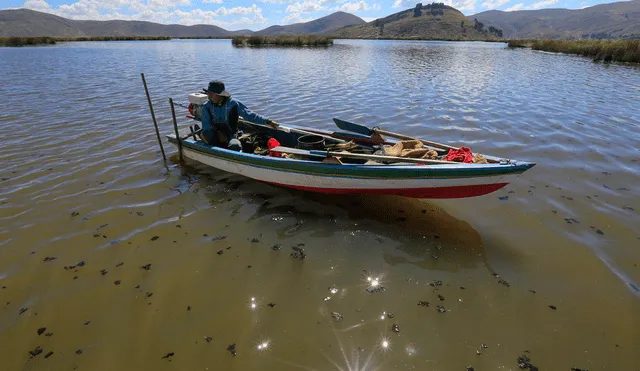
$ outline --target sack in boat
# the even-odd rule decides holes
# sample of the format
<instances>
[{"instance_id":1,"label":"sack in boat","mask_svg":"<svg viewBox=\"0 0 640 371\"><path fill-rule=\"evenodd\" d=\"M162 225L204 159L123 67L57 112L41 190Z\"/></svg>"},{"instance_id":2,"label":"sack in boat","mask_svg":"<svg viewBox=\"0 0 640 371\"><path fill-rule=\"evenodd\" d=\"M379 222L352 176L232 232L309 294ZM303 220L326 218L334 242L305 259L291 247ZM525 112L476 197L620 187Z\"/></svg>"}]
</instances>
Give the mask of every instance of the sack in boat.
<instances>
[{"instance_id":1,"label":"sack in boat","mask_svg":"<svg viewBox=\"0 0 640 371\"><path fill-rule=\"evenodd\" d=\"M425 147L421 141L417 140L407 140L398 142L393 146L389 147L389 146L384 147L385 155L389 156L409 158L436 159L438 155L436 151Z\"/></svg>"},{"instance_id":2,"label":"sack in boat","mask_svg":"<svg viewBox=\"0 0 640 371\"><path fill-rule=\"evenodd\" d=\"M417 140L407 140L405 141L398 141L395 145L391 146L385 146L384 149L385 155L389 156L400 157L420 157L426 153L426 149L424 148L423 143Z\"/></svg>"},{"instance_id":3,"label":"sack in boat","mask_svg":"<svg viewBox=\"0 0 640 371\"><path fill-rule=\"evenodd\" d=\"M490 163L488 161L483 155L478 153L479 154L474 155L473 162L473 163L478 164L486 164Z\"/></svg>"}]
</instances>

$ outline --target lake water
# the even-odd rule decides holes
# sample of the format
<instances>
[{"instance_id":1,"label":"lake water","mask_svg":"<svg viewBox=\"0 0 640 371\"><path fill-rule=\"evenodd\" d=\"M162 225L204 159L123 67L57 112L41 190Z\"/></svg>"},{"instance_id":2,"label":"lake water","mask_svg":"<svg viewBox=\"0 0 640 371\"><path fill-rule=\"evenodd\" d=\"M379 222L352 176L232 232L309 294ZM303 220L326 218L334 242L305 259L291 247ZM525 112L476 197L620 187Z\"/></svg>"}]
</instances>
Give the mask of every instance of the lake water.
<instances>
[{"instance_id":1,"label":"lake water","mask_svg":"<svg viewBox=\"0 0 640 371\"><path fill-rule=\"evenodd\" d=\"M65 43L50 47L0 48L0 342L1 370L461 370L517 370L520 356L542 370L640 370L640 67L597 64L586 58L505 48L505 44L340 40L330 49L233 48L228 40L174 40L170 41ZM497 193L473 199L428 201L394 197L326 196L281 189L211 169L177 165L174 147L165 146L172 159L162 162L139 73L145 73L163 136L172 132L168 97L180 103L214 79L222 79L231 93L254 110L282 123L332 129L332 116L451 144L466 144L477 152L538 162L537 166ZM303 246L307 259L291 258L292 246ZM375 280L384 291L368 293Z\"/></svg>"}]
</instances>

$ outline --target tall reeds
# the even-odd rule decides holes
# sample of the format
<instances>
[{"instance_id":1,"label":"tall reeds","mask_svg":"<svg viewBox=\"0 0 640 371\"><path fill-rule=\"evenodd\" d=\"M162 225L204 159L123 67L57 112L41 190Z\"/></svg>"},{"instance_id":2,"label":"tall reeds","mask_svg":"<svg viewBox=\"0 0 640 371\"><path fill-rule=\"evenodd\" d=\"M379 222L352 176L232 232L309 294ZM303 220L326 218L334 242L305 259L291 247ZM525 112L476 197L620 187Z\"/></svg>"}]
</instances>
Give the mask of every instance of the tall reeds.
<instances>
[{"instance_id":1,"label":"tall reeds","mask_svg":"<svg viewBox=\"0 0 640 371\"><path fill-rule=\"evenodd\" d=\"M527 47L536 50L581 55L581 56L592 57L595 61L612 62L621 62L640 63L640 40L510 40L508 43L509 47Z\"/></svg>"},{"instance_id":2,"label":"tall reeds","mask_svg":"<svg viewBox=\"0 0 640 371\"><path fill-rule=\"evenodd\" d=\"M325 36L301 35L303 36L259 36L255 35L253 36L234 36L232 39L232 45L237 46L293 46L297 47L308 46L328 46L333 45L333 39Z\"/></svg>"},{"instance_id":3,"label":"tall reeds","mask_svg":"<svg viewBox=\"0 0 640 371\"><path fill-rule=\"evenodd\" d=\"M50 45L56 43L55 39L51 37L8 37L4 38L0 38L0 46L15 47L23 46L44 45Z\"/></svg>"},{"instance_id":4,"label":"tall reeds","mask_svg":"<svg viewBox=\"0 0 640 371\"><path fill-rule=\"evenodd\" d=\"M172 37L164 36L101 36L99 37L14 37L0 38L0 46L16 47L21 46L46 45L56 44L56 42L94 41L122 41L145 40L170 40Z\"/></svg>"}]
</instances>

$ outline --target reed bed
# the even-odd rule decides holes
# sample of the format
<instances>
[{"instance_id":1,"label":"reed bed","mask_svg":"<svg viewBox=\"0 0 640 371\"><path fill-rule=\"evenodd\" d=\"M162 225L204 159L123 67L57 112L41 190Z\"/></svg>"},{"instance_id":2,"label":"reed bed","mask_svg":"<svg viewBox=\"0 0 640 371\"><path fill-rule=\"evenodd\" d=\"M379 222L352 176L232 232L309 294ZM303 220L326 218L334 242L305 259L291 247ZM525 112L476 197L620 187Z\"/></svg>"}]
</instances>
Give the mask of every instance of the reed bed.
<instances>
[{"instance_id":1,"label":"reed bed","mask_svg":"<svg viewBox=\"0 0 640 371\"><path fill-rule=\"evenodd\" d=\"M0 38L0 46L15 47L23 46L46 45L52 45L58 42L92 41L122 41L145 40L170 40L172 37L164 36L101 36L99 37L14 37Z\"/></svg>"},{"instance_id":2,"label":"reed bed","mask_svg":"<svg viewBox=\"0 0 640 371\"><path fill-rule=\"evenodd\" d=\"M44 45L49 45L56 44L56 40L51 37L8 37L4 38L0 38L0 46L15 47L25 46Z\"/></svg>"},{"instance_id":3,"label":"reed bed","mask_svg":"<svg viewBox=\"0 0 640 371\"><path fill-rule=\"evenodd\" d=\"M309 46L329 46L333 45L333 39L325 36L316 36L304 35L302 36L234 36L232 39L232 45L237 46L292 46L296 47Z\"/></svg>"},{"instance_id":4,"label":"reed bed","mask_svg":"<svg viewBox=\"0 0 640 371\"><path fill-rule=\"evenodd\" d=\"M640 40L508 40L509 47L524 47L536 50L581 55L588 57L592 57L594 61L640 63Z\"/></svg>"}]
</instances>

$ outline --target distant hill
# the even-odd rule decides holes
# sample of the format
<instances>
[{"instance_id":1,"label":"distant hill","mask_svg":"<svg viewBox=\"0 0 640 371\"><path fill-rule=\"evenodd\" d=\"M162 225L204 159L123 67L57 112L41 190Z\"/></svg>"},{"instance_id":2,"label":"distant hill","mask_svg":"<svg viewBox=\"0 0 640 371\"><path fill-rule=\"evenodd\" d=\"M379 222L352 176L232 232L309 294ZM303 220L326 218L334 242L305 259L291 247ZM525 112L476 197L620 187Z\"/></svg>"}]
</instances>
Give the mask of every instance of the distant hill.
<instances>
[{"instance_id":1,"label":"distant hill","mask_svg":"<svg viewBox=\"0 0 640 371\"><path fill-rule=\"evenodd\" d=\"M551 9L531 10L507 12L494 10L479 13L469 17L475 18L484 23L502 29L505 38L520 39L569 39L592 38L640 38L640 0L603 4L577 10L561 9Z\"/></svg>"},{"instance_id":2,"label":"distant hill","mask_svg":"<svg viewBox=\"0 0 640 371\"><path fill-rule=\"evenodd\" d=\"M439 3L423 5L419 3L416 7L406 10L363 24L345 27L334 32L333 36L349 38L411 38L434 39L465 40L482 40L498 38L502 35L501 30L493 28L489 29L481 22L476 22L465 16L455 8Z\"/></svg>"},{"instance_id":3,"label":"distant hill","mask_svg":"<svg viewBox=\"0 0 640 371\"><path fill-rule=\"evenodd\" d=\"M255 34L262 35L291 35L314 34L329 34L337 30L346 26L362 24L366 22L359 17L351 14L339 11L318 19L309 22L299 23L283 26L272 26L256 32Z\"/></svg>"},{"instance_id":4,"label":"distant hill","mask_svg":"<svg viewBox=\"0 0 640 371\"><path fill-rule=\"evenodd\" d=\"M192 26L176 25L169 25L140 21L124 21L120 20L104 21L72 20L41 12L25 9L0 10L0 37L21 36L27 37L38 36L63 37L104 36L158 36L181 37L213 37L230 36L234 33L212 25L196 25Z\"/></svg>"},{"instance_id":5,"label":"distant hill","mask_svg":"<svg viewBox=\"0 0 640 371\"><path fill-rule=\"evenodd\" d=\"M20 36L27 37L39 36L62 37L120 36L158 36L181 37L221 37L239 35L250 35L256 32L249 30L228 31L213 25L199 25L187 26L173 24L169 25L140 21L129 21L117 20L105 21L73 20L64 18L51 14L25 9L11 9L0 11L0 37ZM326 34L348 25L364 23L361 18L345 12L337 12L330 15L308 22L282 26L272 26L257 32L261 35Z\"/></svg>"}]
</instances>

